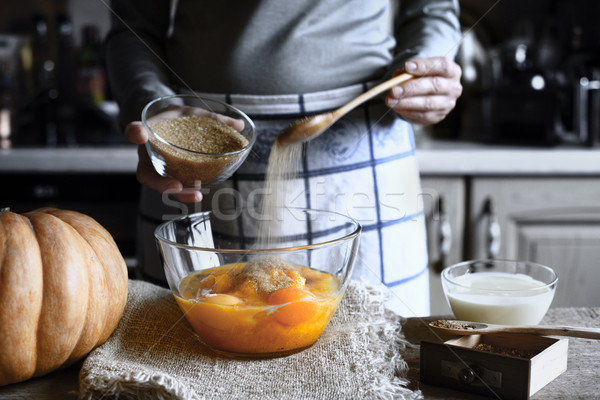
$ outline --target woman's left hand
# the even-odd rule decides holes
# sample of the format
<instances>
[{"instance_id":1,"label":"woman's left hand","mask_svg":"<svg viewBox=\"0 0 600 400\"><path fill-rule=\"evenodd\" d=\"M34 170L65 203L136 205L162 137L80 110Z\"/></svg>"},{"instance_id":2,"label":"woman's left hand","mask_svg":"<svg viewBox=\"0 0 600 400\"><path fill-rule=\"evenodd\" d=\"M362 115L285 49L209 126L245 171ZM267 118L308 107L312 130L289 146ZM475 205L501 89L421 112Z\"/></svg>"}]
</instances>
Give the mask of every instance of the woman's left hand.
<instances>
[{"instance_id":1,"label":"woman's left hand","mask_svg":"<svg viewBox=\"0 0 600 400\"><path fill-rule=\"evenodd\" d=\"M455 107L456 101L462 92L462 86L460 80L462 72L460 66L447 57L433 57L431 58L418 58L407 61L403 70L397 70L395 74L407 72L415 76L413 79L393 88L386 98L386 104L404 119L410 122L425 125L429 125L437 123L444 119L449 112Z\"/></svg>"}]
</instances>

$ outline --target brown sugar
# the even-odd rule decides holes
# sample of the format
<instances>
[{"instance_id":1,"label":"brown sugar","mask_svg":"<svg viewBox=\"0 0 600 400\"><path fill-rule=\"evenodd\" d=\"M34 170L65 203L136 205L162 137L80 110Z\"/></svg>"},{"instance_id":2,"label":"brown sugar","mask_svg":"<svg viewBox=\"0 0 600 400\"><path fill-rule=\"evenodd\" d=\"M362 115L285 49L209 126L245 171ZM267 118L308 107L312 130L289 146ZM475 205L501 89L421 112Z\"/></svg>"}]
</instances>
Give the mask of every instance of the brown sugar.
<instances>
[{"instance_id":1,"label":"brown sugar","mask_svg":"<svg viewBox=\"0 0 600 400\"><path fill-rule=\"evenodd\" d=\"M184 116L160 122L153 126L153 130L161 137L172 144L185 149L197 152L210 153L224 153L239 150L249 143L240 133L231 127L213 118L198 116Z\"/></svg>"},{"instance_id":2,"label":"brown sugar","mask_svg":"<svg viewBox=\"0 0 600 400\"><path fill-rule=\"evenodd\" d=\"M472 324L468 323L459 321L451 320L438 320L431 323L432 326L441 328L450 329L454 329L471 330L477 328Z\"/></svg>"},{"instance_id":3,"label":"brown sugar","mask_svg":"<svg viewBox=\"0 0 600 400\"><path fill-rule=\"evenodd\" d=\"M237 273L236 280L252 285L253 289L260 293L267 294L283 288L294 287L300 288L304 287L305 279L295 269L293 265L275 256L267 256L265 257L260 257L249 262Z\"/></svg>"},{"instance_id":4,"label":"brown sugar","mask_svg":"<svg viewBox=\"0 0 600 400\"><path fill-rule=\"evenodd\" d=\"M221 173L237 161L242 155L241 153L229 154L220 154L238 151L248 145L248 140L233 128L213 118L198 116L184 116L160 122L152 126L155 133L163 139L177 147L171 146L155 138L151 138L150 142L153 147L162 157L166 164L166 172L171 176L181 181L186 186L193 186L197 181L210 182L221 175Z\"/></svg>"},{"instance_id":5,"label":"brown sugar","mask_svg":"<svg viewBox=\"0 0 600 400\"><path fill-rule=\"evenodd\" d=\"M481 343L473 348L475 350L489 352L501 355L516 357L520 358L529 359L533 358L538 352L534 350L525 350L516 348L494 345L486 343Z\"/></svg>"}]
</instances>

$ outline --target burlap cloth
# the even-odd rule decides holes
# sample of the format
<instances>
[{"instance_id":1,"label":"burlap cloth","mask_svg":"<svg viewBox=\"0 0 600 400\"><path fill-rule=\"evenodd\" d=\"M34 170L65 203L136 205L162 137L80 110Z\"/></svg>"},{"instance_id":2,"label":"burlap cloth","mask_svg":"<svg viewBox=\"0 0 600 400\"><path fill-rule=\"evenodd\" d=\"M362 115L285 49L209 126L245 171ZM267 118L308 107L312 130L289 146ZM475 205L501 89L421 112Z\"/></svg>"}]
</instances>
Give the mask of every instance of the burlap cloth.
<instances>
[{"instance_id":1,"label":"burlap cloth","mask_svg":"<svg viewBox=\"0 0 600 400\"><path fill-rule=\"evenodd\" d=\"M170 291L145 282L132 280L129 284L129 297L123 317L114 333L106 342L91 353L84 362L79 376L80 398L85 399L224 399L371 399L375 398L398 399L421 399L421 393L408 389L406 375L408 368L399 352L406 346L411 346L401 332L401 317L384 308L384 296L382 292L358 282L351 283L334 317L317 343L308 349L286 357L257 360L234 360L215 355L202 345L177 306Z\"/></svg>"}]
</instances>

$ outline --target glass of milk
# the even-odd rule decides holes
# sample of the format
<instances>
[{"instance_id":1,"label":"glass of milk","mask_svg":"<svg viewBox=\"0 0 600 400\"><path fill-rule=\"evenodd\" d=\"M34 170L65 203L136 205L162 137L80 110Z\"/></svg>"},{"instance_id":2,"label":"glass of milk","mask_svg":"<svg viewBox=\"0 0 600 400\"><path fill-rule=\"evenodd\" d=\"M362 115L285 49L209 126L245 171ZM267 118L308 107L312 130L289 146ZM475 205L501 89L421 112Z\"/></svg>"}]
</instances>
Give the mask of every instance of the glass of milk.
<instances>
[{"instance_id":1,"label":"glass of milk","mask_svg":"<svg viewBox=\"0 0 600 400\"><path fill-rule=\"evenodd\" d=\"M554 270L546 266L532 262L508 260L474 260L459 263L446 268L442 273L442 285L447 300L456 318L460 320L498 324L519 325L534 325L540 322L549 308L553 299L558 279L558 276Z\"/></svg>"}]
</instances>

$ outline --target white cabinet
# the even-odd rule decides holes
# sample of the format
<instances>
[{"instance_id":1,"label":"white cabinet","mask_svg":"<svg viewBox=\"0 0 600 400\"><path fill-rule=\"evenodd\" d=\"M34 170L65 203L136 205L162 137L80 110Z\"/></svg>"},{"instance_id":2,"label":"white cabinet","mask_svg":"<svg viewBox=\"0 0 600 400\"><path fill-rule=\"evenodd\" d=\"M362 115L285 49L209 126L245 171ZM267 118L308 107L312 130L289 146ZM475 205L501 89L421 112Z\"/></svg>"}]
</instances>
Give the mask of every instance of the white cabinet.
<instances>
[{"instance_id":1,"label":"white cabinet","mask_svg":"<svg viewBox=\"0 0 600 400\"><path fill-rule=\"evenodd\" d=\"M439 177L427 176L421 178L424 206L427 224L428 241L431 306L431 315L441 315L450 313L450 309L445 300L441 285L440 272L444 267L462 261L464 225L466 217L466 194L465 179L459 176Z\"/></svg>"},{"instance_id":2,"label":"white cabinet","mask_svg":"<svg viewBox=\"0 0 600 400\"><path fill-rule=\"evenodd\" d=\"M442 292L438 268L464 260L490 257L533 261L550 266L559 273L559 282L552 307L579 306L600 306L600 177L537 176L422 176L424 198L432 198L429 205L426 201L430 263L431 314L438 315L450 312ZM449 248L442 246L445 229L439 229L447 222L452 237ZM435 198L443 198L445 217L434 205Z\"/></svg>"},{"instance_id":3,"label":"white cabinet","mask_svg":"<svg viewBox=\"0 0 600 400\"><path fill-rule=\"evenodd\" d=\"M527 178L513 177L489 178L474 178L471 183L471 206L469 212L466 255L470 258L484 258L493 246L498 246L496 258L520 259L537 262L550 266L559 274L559 280L553 306L600 306L600 178L541 177ZM491 240L486 233L495 222L499 229L498 239Z\"/></svg>"}]
</instances>

